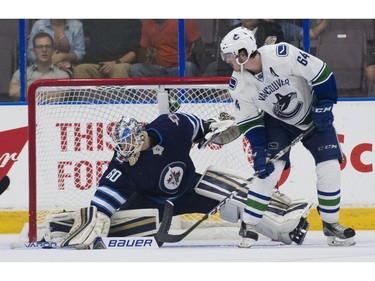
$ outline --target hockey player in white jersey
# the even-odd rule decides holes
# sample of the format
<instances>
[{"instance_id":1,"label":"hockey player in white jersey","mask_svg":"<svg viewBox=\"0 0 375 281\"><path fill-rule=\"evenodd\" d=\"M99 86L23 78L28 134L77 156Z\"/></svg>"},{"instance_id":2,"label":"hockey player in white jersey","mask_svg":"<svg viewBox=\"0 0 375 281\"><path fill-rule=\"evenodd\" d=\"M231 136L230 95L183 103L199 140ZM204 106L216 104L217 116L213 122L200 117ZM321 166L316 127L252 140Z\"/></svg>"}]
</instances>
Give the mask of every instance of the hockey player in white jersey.
<instances>
[{"instance_id":1,"label":"hockey player in white jersey","mask_svg":"<svg viewBox=\"0 0 375 281\"><path fill-rule=\"evenodd\" d=\"M325 62L287 43L264 46L258 49L252 32L244 27L238 27L227 34L222 40L220 46L222 59L233 67L234 71L230 80L229 89L235 105L235 117L241 131L248 139L253 148L254 170L260 174L253 182L253 187L248 194L247 206L242 217L247 225L247 233L254 231L254 227L259 223L270 200L270 196L283 170L290 166L288 153L274 164L268 162L269 157L273 157L303 131L315 124L316 128L312 133L302 141L314 158L317 178L318 210L323 223L323 231L329 245L354 245L355 231L351 228L342 226L338 221L340 206L340 164L342 160L342 154L333 123L334 119L332 111L333 106L337 101L337 93L334 75Z\"/></svg>"}]
</instances>

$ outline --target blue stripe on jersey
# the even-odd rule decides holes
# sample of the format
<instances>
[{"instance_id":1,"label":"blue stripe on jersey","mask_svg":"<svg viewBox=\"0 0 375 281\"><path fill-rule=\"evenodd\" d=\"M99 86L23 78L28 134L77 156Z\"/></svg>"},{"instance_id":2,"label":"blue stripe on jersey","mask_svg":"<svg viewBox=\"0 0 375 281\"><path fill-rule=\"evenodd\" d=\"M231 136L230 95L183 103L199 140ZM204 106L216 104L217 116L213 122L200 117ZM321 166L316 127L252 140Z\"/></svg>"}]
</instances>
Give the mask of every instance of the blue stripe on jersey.
<instances>
[{"instance_id":1,"label":"blue stripe on jersey","mask_svg":"<svg viewBox=\"0 0 375 281\"><path fill-rule=\"evenodd\" d=\"M185 113L181 113L178 115L182 115L184 116L189 120L193 127L193 135L191 141L193 141L196 137L201 127L203 132L203 124L200 122L203 121L199 118L197 116Z\"/></svg>"},{"instance_id":2,"label":"blue stripe on jersey","mask_svg":"<svg viewBox=\"0 0 375 281\"><path fill-rule=\"evenodd\" d=\"M109 216L110 218L114 212L122 205L126 202L126 198L115 190L107 186L99 186L94 195L93 199L91 200L91 204L97 206L98 210L103 212Z\"/></svg>"}]
</instances>

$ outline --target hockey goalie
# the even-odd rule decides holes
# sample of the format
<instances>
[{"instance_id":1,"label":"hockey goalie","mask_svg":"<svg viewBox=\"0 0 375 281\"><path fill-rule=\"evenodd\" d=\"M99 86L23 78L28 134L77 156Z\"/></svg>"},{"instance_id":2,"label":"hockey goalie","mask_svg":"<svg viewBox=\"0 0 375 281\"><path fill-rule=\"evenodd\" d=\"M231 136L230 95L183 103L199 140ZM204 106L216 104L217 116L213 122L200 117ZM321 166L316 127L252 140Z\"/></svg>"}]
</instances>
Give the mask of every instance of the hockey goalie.
<instances>
[{"instance_id":1,"label":"hockey goalie","mask_svg":"<svg viewBox=\"0 0 375 281\"><path fill-rule=\"evenodd\" d=\"M48 241L59 242L61 247L75 247L79 249L87 249L95 247L94 242L97 237L116 236L150 236L157 232L166 201L172 202L174 206L173 216L190 213L200 213L205 214L218 205L219 201L231 194L236 194L220 210L221 218L233 222L241 221L246 202L247 193L251 190L251 183L242 179L232 171L220 171L220 168L210 167L203 175L196 172L194 164L189 154L193 144L197 143L203 149L209 142L226 143L240 136L238 128L230 118L204 120L194 115L185 113L174 114L162 114L150 123L145 125L132 118L122 118L115 126L113 134L114 153L107 170L104 173L89 206L76 211L52 215L48 222L49 229L44 237ZM308 202L292 200L275 191L269 199L270 203L260 223L255 228L256 232L247 232L244 222L239 229L240 247L250 247L258 238L258 233L286 244L296 243L301 244L306 234L309 225L306 219L312 204Z\"/></svg>"}]
</instances>

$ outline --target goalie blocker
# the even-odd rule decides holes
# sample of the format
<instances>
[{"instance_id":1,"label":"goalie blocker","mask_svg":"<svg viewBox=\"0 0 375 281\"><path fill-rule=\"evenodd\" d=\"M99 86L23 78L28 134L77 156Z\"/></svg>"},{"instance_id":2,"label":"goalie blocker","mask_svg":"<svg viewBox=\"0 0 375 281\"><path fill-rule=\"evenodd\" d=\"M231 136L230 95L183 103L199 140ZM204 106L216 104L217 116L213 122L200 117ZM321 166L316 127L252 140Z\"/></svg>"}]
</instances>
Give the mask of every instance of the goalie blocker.
<instances>
[{"instance_id":1,"label":"goalie blocker","mask_svg":"<svg viewBox=\"0 0 375 281\"><path fill-rule=\"evenodd\" d=\"M288 245L294 242L299 245L302 244L308 230L309 225L306 218L309 213L312 206L312 202L305 202L301 199L294 201L277 191L273 194L269 205L260 223L255 227L255 231L265 236ZM202 177L200 181L195 188L197 193L219 201L225 199L230 194L234 192L233 198L220 208L220 215L222 219L233 222L238 222L241 218L244 209L246 205L247 195L250 183L237 173L224 169L210 167Z\"/></svg>"}]
</instances>

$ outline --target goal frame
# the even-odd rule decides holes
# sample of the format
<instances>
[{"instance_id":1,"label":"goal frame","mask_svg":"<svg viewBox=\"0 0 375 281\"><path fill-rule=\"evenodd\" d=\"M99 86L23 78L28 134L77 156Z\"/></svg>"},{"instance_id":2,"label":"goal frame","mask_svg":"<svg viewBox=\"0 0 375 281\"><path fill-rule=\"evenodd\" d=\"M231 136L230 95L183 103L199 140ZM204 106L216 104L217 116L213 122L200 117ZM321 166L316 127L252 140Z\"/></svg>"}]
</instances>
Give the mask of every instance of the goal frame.
<instances>
[{"instance_id":1,"label":"goal frame","mask_svg":"<svg viewBox=\"0 0 375 281\"><path fill-rule=\"evenodd\" d=\"M28 145L29 167L29 223L28 230L29 242L37 242L37 185L36 148L36 93L39 87L90 86L98 85L103 86L123 86L146 85L178 85L182 84L187 85L211 85L218 84L227 85L229 82L229 77L175 77L171 78L117 78L113 79L109 78L103 79L45 79L39 80L31 84L28 91L28 125L29 141Z\"/></svg>"}]
</instances>

